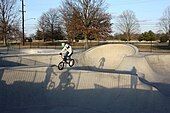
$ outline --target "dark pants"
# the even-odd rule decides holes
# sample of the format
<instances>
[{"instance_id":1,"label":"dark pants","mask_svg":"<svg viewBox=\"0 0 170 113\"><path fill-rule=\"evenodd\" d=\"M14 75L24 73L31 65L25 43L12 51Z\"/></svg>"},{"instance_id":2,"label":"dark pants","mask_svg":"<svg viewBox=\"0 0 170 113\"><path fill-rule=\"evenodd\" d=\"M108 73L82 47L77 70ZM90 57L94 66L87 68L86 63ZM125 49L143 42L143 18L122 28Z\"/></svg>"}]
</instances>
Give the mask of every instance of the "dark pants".
<instances>
[{"instance_id":1,"label":"dark pants","mask_svg":"<svg viewBox=\"0 0 170 113\"><path fill-rule=\"evenodd\" d=\"M69 55L68 56L69 52L66 52L64 56L64 61L66 61L68 57L69 58L72 56L73 52Z\"/></svg>"}]
</instances>

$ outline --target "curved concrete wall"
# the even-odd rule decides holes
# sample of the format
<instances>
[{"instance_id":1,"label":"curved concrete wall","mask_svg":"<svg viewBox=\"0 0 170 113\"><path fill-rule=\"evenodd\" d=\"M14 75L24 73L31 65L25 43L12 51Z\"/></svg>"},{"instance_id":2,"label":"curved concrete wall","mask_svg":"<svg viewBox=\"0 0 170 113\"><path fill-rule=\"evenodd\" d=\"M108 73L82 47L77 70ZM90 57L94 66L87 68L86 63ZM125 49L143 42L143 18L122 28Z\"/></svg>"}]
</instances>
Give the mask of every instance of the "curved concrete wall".
<instances>
[{"instance_id":1,"label":"curved concrete wall","mask_svg":"<svg viewBox=\"0 0 170 113\"><path fill-rule=\"evenodd\" d=\"M82 53L74 54L73 53L73 57L76 61L76 65L73 67L80 66L78 67L89 66L91 69L94 65L95 69L108 69L115 70L126 71L134 73L142 73L145 75L145 79L149 80L150 81L164 83L170 83L170 74L169 76L170 70L170 55L150 55L142 56L138 54L138 49L135 47L131 45L115 44L106 44L108 45L104 45L92 48ZM44 55L36 56L28 56L8 57L4 57L2 61L4 61L1 63L5 63L6 60L9 63L20 63L29 66L35 67L38 65L42 65L46 66L53 65L58 65L58 63L62 60L60 56L58 55L49 55L51 54L43 56Z\"/></svg>"},{"instance_id":2,"label":"curved concrete wall","mask_svg":"<svg viewBox=\"0 0 170 113\"><path fill-rule=\"evenodd\" d=\"M112 69L116 69L120 64L122 60L123 60L125 56L132 56L137 54L138 53L138 49L135 47L131 45L115 44L106 44L108 45L99 46L86 51L82 54L81 54L79 59L78 60L80 65L87 66L94 66L98 68Z\"/></svg>"},{"instance_id":3,"label":"curved concrete wall","mask_svg":"<svg viewBox=\"0 0 170 113\"><path fill-rule=\"evenodd\" d=\"M78 54L75 58L77 59L79 67L80 66L89 66L91 69L94 65L95 68L101 69L99 68L106 69L111 69L115 70L126 71L137 74L139 73L143 73L143 74L147 80L154 82L165 83L170 83L170 74L169 76L170 70L170 55L142 55L138 54L138 49L135 47L131 45L115 44L109 44L107 45L99 46L88 50L81 54Z\"/></svg>"}]
</instances>

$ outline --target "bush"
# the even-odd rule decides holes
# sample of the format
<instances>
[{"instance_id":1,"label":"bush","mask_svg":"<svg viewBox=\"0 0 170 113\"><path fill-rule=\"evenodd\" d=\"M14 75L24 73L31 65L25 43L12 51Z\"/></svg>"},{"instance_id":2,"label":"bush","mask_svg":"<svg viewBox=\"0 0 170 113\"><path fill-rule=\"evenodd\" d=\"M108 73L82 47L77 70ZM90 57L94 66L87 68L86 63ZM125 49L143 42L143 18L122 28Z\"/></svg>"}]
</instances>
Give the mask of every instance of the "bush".
<instances>
[{"instance_id":1,"label":"bush","mask_svg":"<svg viewBox=\"0 0 170 113\"><path fill-rule=\"evenodd\" d=\"M138 40L140 41L144 40L147 41L155 41L156 40L156 36L150 29L150 31L142 33L139 37Z\"/></svg>"},{"instance_id":2,"label":"bush","mask_svg":"<svg viewBox=\"0 0 170 113\"><path fill-rule=\"evenodd\" d=\"M167 42L168 40L168 35L164 34L160 36L160 42Z\"/></svg>"},{"instance_id":3,"label":"bush","mask_svg":"<svg viewBox=\"0 0 170 113\"><path fill-rule=\"evenodd\" d=\"M123 36L119 39L122 41L127 41L126 37Z\"/></svg>"},{"instance_id":4,"label":"bush","mask_svg":"<svg viewBox=\"0 0 170 113\"><path fill-rule=\"evenodd\" d=\"M28 42L32 42L32 39L30 38L29 37Z\"/></svg>"},{"instance_id":5,"label":"bush","mask_svg":"<svg viewBox=\"0 0 170 113\"><path fill-rule=\"evenodd\" d=\"M143 41L144 39L145 38L141 35L138 37L138 41Z\"/></svg>"}]
</instances>

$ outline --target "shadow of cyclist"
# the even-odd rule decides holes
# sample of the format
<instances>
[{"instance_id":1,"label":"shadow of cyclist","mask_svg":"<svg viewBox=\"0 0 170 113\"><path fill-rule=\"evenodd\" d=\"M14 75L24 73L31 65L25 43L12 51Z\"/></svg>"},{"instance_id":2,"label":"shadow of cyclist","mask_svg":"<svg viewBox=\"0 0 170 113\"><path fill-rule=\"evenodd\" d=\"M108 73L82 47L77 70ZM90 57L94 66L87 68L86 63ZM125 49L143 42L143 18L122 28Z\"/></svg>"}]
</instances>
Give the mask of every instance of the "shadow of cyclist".
<instances>
[{"instance_id":1,"label":"shadow of cyclist","mask_svg":"<svg viewBox=\"0 0 170 113\"><path fill-rule=\"evenodd\" d=\"M46 73L44 83L44 87L46 90L46 86L47 87L53 72L53 68L50 66L46 69Z\"/></svg>"},{"instance_id":2,"label":"shadow of cyclist","mask_svg":"<svg viewBox=\"0 0 170 113\"><path fill-rule=\"evenodd\" d=\"M73 90L75 86L75 84L70 81L74 78L73 77L69 71L69 69L65 70L67 71L62 72L60 76L59 75L60 82L57 88L57 90L65 90L72 89Z\"/></svg>"},{"instance_id":3,"label":"shadow of cyclist","mask_svg":"<svg viewBox=\"0 0 170 113\"><path fill-rule=\"evenodd\" d=\"M102 69L104 67L105 59L103 56L99 61L99 63L100 63L98 68Z\"/></svg>"}]
</instances>

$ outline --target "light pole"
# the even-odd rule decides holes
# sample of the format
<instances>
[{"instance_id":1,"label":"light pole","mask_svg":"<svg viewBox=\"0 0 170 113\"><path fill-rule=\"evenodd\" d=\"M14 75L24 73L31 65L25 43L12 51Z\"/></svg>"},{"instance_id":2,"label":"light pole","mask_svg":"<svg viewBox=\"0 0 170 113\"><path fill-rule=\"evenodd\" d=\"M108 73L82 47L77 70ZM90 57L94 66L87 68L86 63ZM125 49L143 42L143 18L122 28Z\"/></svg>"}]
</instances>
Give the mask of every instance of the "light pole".
<instances>
[{"instance_id":1,"label":"light pole","mask_svg":"<svg viewBox=\"0 0 170 113\"><path fill-rule=\"evenodd\" d=\"M168 45L170 48L170 23L169 21L169 26L168 37L169 41Z\"/></svg>"},{"instance_id":2,"label":"light pole","mask_svg":"<svg viewBox=\"0 0 170 113\"><path fill-rule=\"evenodd\" d=\"M24 0L21 0L22 4L22 12L21 10L22 14L22 35L23 43L23 47L25 45L25 41L24 30L24 12L25 14L24 8L25 4L24 6Z\"/></svg>"}]
</instances>

